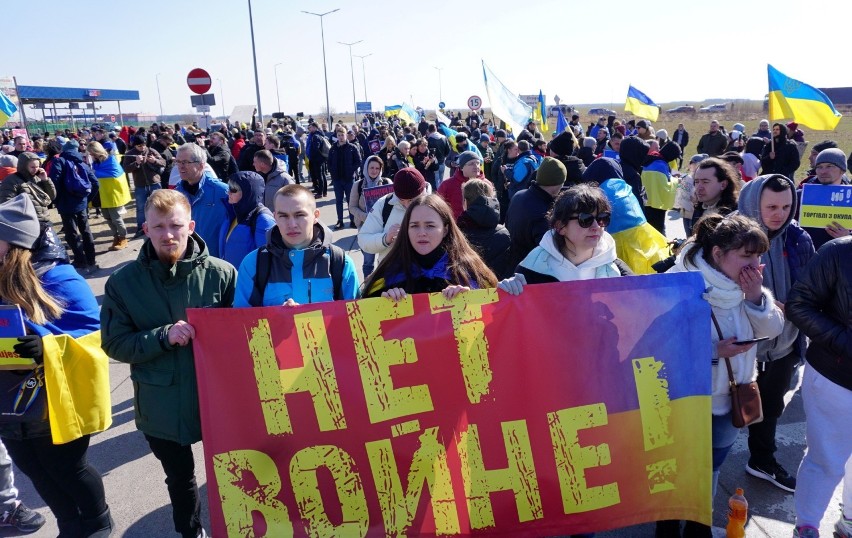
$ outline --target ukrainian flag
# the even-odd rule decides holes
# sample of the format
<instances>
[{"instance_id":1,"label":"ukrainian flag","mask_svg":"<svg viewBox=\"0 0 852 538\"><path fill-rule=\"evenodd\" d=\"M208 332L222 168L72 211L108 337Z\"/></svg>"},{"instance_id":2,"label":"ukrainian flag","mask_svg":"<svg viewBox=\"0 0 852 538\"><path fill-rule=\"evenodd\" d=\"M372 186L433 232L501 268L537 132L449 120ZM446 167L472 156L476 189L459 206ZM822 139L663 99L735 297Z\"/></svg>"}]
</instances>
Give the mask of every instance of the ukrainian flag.
<instances>
[{"instance_id":1,"label":"ukrainian flag","mask_svg":"<svg viewBox=\"0 0 852 538\"><path fill-rule=\"evenodd\" d=\"M563 113L562 112L561 108L557 108L556 134L560 134L568 128L568 123Z\"/></svg>"},{"instance_id":2,"label":"ukrainian flag","mask_svg":"<svg viewBox=\"0 0 852 538\"><path fill-rule=\"evenodd\" d=\"M625 112L630 112L639 117L646 118L652 121L656 121L659 114L660 107L655 103L645 94L631 85L630 84L627 96L625 107Z\"/></svg>"},{"instance_id":3,"label":"ukrainian flag","mask_svg":"<svg viewBox=\"0 0 852 538\"><path fill-rule=\"evenodd\" d=\"M550 130L547 124L547 116L546 107L541 89L538 98L538 103L534 110L538 112L538 114L540 125L540 130L542 133L546 133Z\"/></svg>"},{"instance_id":4,"label":"ukrainian flag","mask_svg":"<svg viewBox=\"0 0 852 538\"><path fill-rule=\"evenodd\" d=\"M838 124L842 116L835 108L827 96L820 90L783 74L772 66L768 64L769 104L769 119L774 120L791 118L796 122L815 130L834 130Z\"/></svg>"},{"instance_id":5,"label":"ukrainian flag","mask_svg":"<svg viewBox=\"0 0 852 538\"><path fill-rule=\"evenodd\" d=\"M13 115L17 112L17 108L15 104L0 90L0 127L6 124L11 117Z\"/></svg>"},{"instance_id":6,"label":"ukrainian flag","mask_svg":"<svg viewBox=\"0 0 852 538\"><path fill-rule=\"evenodd\" d=\"M415 125L419 122L420 116L418 112L410 105L404 102L403 103L398 113L400 119L406 121L410 125L414 124Z\"/></svg>"}]
</instances>

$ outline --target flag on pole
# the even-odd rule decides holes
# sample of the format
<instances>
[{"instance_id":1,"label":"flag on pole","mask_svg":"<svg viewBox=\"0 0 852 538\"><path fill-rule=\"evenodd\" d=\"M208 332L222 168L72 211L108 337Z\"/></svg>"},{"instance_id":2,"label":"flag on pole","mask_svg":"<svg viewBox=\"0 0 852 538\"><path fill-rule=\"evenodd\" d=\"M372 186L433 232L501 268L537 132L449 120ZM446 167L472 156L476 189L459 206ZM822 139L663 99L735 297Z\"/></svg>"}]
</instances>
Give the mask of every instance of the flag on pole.
<instances>
[{"instance_id":1,"label":"flag on pole","mask_svg":"<svg viewBox=\"0 0 852 538\"><path fill-rule=\"evenodd\" d=\"M769 106L769 120L775 120L791 118L796 122L815 130L834 130L838 124L842 116L836 109L828 97L819 89L787 76L768 64Z\"/></svg>"},{"instance_id":2,"label":"flag on pole","mask_svg":"<svg viewBox=\"0 0 852 538\"><path fill-rule=\"evenodd\" d=\"M546 133L550 130L547 124L547 113L543 95L542 91L540 90L538 98L538 105L537 107L540 124L540 130L542 133Z\"/></svg>"},{"instance_id":3,"label":"flag on pole","mask_svg":"<svg viewBox=\"0 0 852 538\"><path fill-rule=\"evenodd\" d=\"M18 110L16 105L0 90L0 127L6 124L9 120Z\"/></svg>"},{"instance_id":4,"label":"flag on pole","mask_svg":"<svg viewBox=\"0 0 852 538\"><path fill-rule=\"evenodd\" d=\"M405 102L403 102L399 111L399 115L400 119L405 121L409 124L418 124L420 115L412 106Z\"/></svg>"},{"instance_id":5,"label":"flag on pole","mask_svg":"<svg viewBox=\"0 0 852 538\"><path fill-rule=\"evenodd\" d=\"M625 112L631 112L636 116L649 119L652 121L656 121L659 115L660 107L655 103L645 94L631 85L630 84L625 105Z\"/></svg>"},{"instance_id":6,"label":"flag on pole","mask_svg":"<svg viewBox=\"0 0 852 538\"><path fill-rule=\"evenodd\" d=\"M568 123L561 109L557 105L557 115L556 130L556 134L560 134L565 131L568 127Z\"/></svg>"},{"instance_id":7,"label":"flag on pole","mask_svg":"<svg viewBox=\"0 0 852 538\"><path fill-rule=\"evenodd\" d=\"M515 137L519 135L528 121L532 116L532 108L519 99L516 94L512 92L501 83L489 68L485 64L483 59L482 63L484 80L491 110L494 115L504 121L511 129Z\"/></svg>"}]
</instances>

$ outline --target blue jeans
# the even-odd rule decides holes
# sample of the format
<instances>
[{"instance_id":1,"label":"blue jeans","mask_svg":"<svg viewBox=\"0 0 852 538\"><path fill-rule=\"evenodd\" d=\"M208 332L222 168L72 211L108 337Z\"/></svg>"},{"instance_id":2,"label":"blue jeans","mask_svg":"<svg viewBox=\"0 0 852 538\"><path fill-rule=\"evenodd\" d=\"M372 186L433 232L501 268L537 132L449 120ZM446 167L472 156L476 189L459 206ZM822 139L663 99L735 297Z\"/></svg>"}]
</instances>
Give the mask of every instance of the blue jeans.
<instances>
[{"instance_id":1,"label":"blue jeans","mask_svg":"<svg viewBox=\"0 0 852 538\"><path fill-rule=\"evenodd\" d=\"M376 255L373 253L369 253L362 250L363 260L362 272L365 280L368 275L372 273L374 269L375 265L375 261Z\"/></svg>"},{"instance_id":2,"label":"blue jeans","mask_svg":"<svg viewBox=\"0 0 852 538\"><path fill-rule=\"evenodd\" d=\"M712 495L715 496L721 466L725 460L739 433L740 429L733 426L731 413L720 416L712 415L712 463L713 467L712 490Z\"/></svg>"},{"instance_id":3,"label":"blue jeans","mask_svg":"<svg viewBox=\"0 0 852 538\"><path fill-rule=\"evenodd\" d=\"M439 187L444 177L446 166L445 164L441 163L438 170L436 174L435 183L435 188Z\"/></svg>"},{"instance_id":4,"label":"blue jeans","mask_svg":"<svg viewBox=\"0 0 852 538\"><path fill-rule=\"evenodd\" d=\"M348 206L348 198L353 186L353 179L349 178L343 179L339 178L333 181L333 187L335 195L335 200L338 222L343 222L343 204L345 198ZM350 214L350 222L354 221L353 220Z\"/></svg>"},{"instance_id":5,"label":"blue jeans","mask_svg":"<svg viewBox=\"0 0 852 538\"><path fill-rule=\"evenodd\" d=\"M136 187L134 192L136 207L136 213L137 231L141 230L145 220L144 208L148 198L155 190L161 189L161 185L157 184L152 185Z\"/></svg>"}]
</instances>

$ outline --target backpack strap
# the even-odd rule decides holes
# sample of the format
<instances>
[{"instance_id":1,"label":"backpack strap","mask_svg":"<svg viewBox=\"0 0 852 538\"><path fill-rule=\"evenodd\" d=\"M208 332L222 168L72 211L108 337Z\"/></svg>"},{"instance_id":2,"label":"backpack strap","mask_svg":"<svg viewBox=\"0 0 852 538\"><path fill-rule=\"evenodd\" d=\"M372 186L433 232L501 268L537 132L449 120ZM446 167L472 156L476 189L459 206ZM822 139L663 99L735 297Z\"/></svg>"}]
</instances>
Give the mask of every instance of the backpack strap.
<instances>
[{"instance_id":1,"label":"backpack strap","mask_svg":"<svg viewBox=\"0 0 852 538\"><path fill-rule=\"evenodd\" d=\"M384 199L384 205L382 211L382 220L383 228L385 227L393 210L393 206L390 204L390 200L394 193L389 193L383 197Z\"/></svg>"},{"instance_id":2,"label":"backpack strap","mask_svg":"<svg viewBox=\"0 0 852 538\"><path fill-rule=\"evenodd\" d=\"M264 293L270 276L272 265L272 256L266 246L258 248L256 259L256 272L252 292L249 301L250 306L255 307L262 306Z\"/></svg>"},{"instance_id":3,"label":"backpack strap","mask_svg":"<svg viewBox=\"0 0 852 538\"><path fill-rule=\"evenodd\" d=\"M335 245L331 245L330 250L330 274L333 285L333 300L340 300L344 299L342 290L343 274L345 263L345 254L343 250Z\"/></svg>"}]
</instances>

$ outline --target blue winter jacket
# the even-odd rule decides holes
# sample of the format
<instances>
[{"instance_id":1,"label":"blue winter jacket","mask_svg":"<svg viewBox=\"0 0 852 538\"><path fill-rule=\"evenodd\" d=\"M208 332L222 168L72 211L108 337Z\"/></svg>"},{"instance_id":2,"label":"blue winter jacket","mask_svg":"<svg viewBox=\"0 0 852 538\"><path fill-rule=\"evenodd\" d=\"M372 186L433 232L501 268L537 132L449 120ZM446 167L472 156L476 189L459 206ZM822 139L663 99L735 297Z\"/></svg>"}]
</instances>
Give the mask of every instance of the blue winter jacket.
<instances>
[{"instance_id":1,"label":"blue winter jacket","mask_svg":"<svg viewBox=\"0 0 852 538\"><path fill-rule=\"evenodd\" d=\"M205 171L199 183L199 188L195 195L189 194L184 187L184 181L179 182L175 189L187 197L191 206L191 215L196 224L195 231L207 245L210 256L220 257L219 248L219 234L222 223L228 219L226 207L228 196L228 189L226 184L213 177L210 173Z\"/></svg>"},{"instance_id":2,"label":"blue winter jacket","mask_svg":"<svg viewBox=\"0 0 852 538\"><path fill-rule=\"evenodd\" d=\"M262 306L279 306L291 298L299 304L305 304L332 301L334 288L330 272L331 258L331 230L318 223L314 227L314 241L305 249L292 249L286 246L277 227L272 228L267 239L267 248L272 258L268 279L263 292ZM234 307L252 307L250 301L256 282L258 249L246 255L238 271ZM350 257L346 254L342 278L341 290L345 300L358 298L359 283L354 264Z\"/></svg>"},{"instance_id":3,"label":"blue winter jacket","mask_svg":"<svg viewBox=\"0 0 852 538\"><path fill-rule=\"evenodd\" d=\"M265 187L263 178L258 173L242 171L231 176L230 180L240 185L242 196L236 204L225 203L228 219L222 222L219 234L219 248L220 258L226 260L237 268L248 253L267 244L267 231L276 225L270 210L263 205Z\"/></svg>"},{"instance_id":4,"label":"blue winter jacket","mask_svg":"<svg viewBox=\"0 0 852 538\"><path fill-rule=\"evenodd\" d=\"M76 150L66 150L53 160L50 171L50 178L55 185L57 194L54 202L57 210L60 214L72 214L84 211L87 208L89 197L85 196L81 197L71 194L65 187L64 181L65 171L72 163L82 163L92 187L92 193L97 192L98 182L96 175L89 165L85 163L81 154Z\"/></svg>"}]
</instances>

